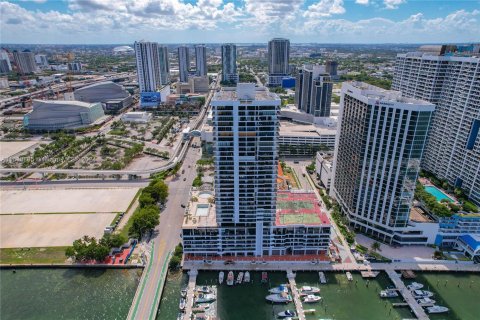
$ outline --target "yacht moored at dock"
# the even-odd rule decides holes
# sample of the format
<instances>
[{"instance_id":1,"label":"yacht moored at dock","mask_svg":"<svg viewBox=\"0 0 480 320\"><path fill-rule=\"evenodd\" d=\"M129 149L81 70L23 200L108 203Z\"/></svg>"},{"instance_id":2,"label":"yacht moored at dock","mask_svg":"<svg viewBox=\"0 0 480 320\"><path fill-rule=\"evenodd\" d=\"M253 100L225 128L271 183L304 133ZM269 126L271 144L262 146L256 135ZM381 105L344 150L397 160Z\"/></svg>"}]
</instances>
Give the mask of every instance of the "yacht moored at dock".
<instances>
[{"instance_id":1,"label":"yacht moored at dock","mask_svg":"<svg viewBox=\"0 0 480 320\"><path fill-rule=\"evenodd\" d=\"M219 284L222 284L224 280L224 272L222 271L220 272L219 273L219 279L218 277Z\"/></svg>"}]
</instances>

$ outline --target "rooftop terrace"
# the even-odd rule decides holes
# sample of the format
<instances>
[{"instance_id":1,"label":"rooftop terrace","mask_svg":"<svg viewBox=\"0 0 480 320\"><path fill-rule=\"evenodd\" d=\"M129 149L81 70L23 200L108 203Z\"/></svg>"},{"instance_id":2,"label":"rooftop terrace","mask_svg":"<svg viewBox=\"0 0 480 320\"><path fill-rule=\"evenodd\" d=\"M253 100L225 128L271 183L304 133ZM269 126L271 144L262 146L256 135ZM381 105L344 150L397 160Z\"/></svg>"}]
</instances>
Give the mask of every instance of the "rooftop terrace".
<instances>
[{"instance_id":1,"label":"rooftop terrace","mask_svg":"<svg viewBox=\"0 0 480 320\"><path fill-rule=\"evenodd\" d=\"M214 203L210 203L209 199L213 197L213 193L209 191L191 191L191 198L193 201L189 202L183 224L183 228L215 227L217 227L216 218L216 208Z\"/></svg>"},{"instance_id":2,"label":"rooftop terrace","mask_svg":"<svg viewBox=\"0 0 480 320\"><path fill-rule=\"evenodd\" d=\"M318 203L318 200L314 192L302 191L279 191L277 194L277 200L276 219L275 226L302 225L311 226L326 225L330 225L330 221L325 213L321 211L321 208Z\"/></svg>"}]
</instances>

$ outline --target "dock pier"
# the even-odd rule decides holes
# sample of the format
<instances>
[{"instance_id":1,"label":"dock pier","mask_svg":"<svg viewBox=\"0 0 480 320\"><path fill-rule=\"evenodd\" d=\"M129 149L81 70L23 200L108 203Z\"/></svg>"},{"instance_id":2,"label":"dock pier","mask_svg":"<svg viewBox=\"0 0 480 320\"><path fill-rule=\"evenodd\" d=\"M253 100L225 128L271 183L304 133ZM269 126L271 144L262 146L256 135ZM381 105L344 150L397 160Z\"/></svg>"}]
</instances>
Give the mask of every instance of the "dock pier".
<instances>
[{"instance_id":1,"label":"dock pier","mask_svg":"<svg viewBox=\"0 0 480 320\"><path fill-rule=\"evenodd\" d=\"M399 274L398 274L393 270L385 270L387 274L390 278L396 287L402 295L404 299L406 304L411 308L418 320L429 320L428 316L423 309L417 302L411 293L406 287L401 279Z\"/></svg>"},{"instance_id":2,"label":"dock pier","mask_svg":"<svg viewBox=\"0 0 480 320\"><path fill-rule=\"evenodd\" d=\"M305 320L305 316L301 299L300 300L300 295L297 289L295 279L295 272L294 274L292 270L287 270L287 276L292 294L292 295L296 309L297 315L299 320Z\"/></svg>"},{"instance_id":3,"label":"dock pier","mask_svg":"<svg viewBox=\"0 0 480 320\"><path fill-rule=\"evenodd\" d=\"M186 319L191 319L193 305L194 303L195 290L196 284L196 278L199 272L195 269L191 269L188 273L189 277L186 299L187 299L186 303L185 310Z\"/></svg>"}]
</instances>

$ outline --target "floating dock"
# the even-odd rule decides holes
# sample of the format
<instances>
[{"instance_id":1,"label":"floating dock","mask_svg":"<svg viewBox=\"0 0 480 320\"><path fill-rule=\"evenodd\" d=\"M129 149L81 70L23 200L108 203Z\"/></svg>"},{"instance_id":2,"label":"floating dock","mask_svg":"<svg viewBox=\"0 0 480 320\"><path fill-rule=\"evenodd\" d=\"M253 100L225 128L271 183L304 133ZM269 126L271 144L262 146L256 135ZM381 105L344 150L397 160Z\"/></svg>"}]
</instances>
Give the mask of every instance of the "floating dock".
<instances>
[{"instance_id":1,"label":"floating dock","mask_svg":"<svg viewBox=\"0 0 480 320\"><path fill-rule=\"evenodd\" d=\"M287 271L287 276L292 294L292 295L296 309L298 320L305 320L305 315L300 297L300 295L296 287L295 276L295 274L290 270Z\"/></svg>"},{"instance_id":2,"label":"floating dock","mask_svg":"<svg viewBox=\"0 0 480 320\"><path fill-rule=\"evenodd\" d=\"M189 277L188 288L187 286L186 304L185 311L186 319L191 319L194 300L195 294L196 280L197 274L198 276L198 271L194 269L193 269L188 272Z\"/></svg>"},{"instance_id":3,"label":"floating dock","mask_svg":"<svg viewBox=\"0 0 480 320\"><path fill-rule=\"evenodd\" d=\"M406 287L401 279L399 274L398 274L393 270L385 270L387 274L390 278L403 297L405 302L411 309L417 318L419 320L429 320L428 316L422 307L420 306L411 293Z\"/></svg>"}]
</instances>

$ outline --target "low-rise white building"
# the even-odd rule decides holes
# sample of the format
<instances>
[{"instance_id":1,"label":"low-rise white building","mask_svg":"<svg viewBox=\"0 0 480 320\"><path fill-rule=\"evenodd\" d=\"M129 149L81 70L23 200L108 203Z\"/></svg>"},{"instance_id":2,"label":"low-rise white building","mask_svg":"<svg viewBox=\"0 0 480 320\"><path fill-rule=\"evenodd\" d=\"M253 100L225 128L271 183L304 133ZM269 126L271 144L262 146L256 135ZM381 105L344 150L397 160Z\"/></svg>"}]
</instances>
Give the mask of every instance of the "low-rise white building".
<instances>
[{"instance_id":1,"label":"low-rise white building","mask_svg":"<svg viewBox=\"0 0 480 320\"><path fill-rule=\"evenodd\" d=\"M331 180L332 176L333 158L333 154L329 153L321 152L317 152L316 155L316 167L315 165L317 175L321 181L324 187L328 190L330 189Z\"/></svg>"},{"instance_id":2,"label":"low-rise white building","mask_svg":"<svg viewBox=\"0 0 480 320\"><path fill-rule=\"evenodd\" d=\"M147 112L128 112L121 116L121 120L124 122L143 123L147 123L151 120L152 116L152 114Z\"/></svg>"},{"instance_id":3,"label":"low-rise white building","mask_svg":"<svg viewBox=\"0 0 480 320\"><path fill-rule=\"evenodd\" d=\"M302 124L286 121L280 121L279 139L280 155L283 156L314 156L317 151L333 148L335 144L336 127L332 127L323 125L306 124Z\"/></svg>"}]
</instances>

